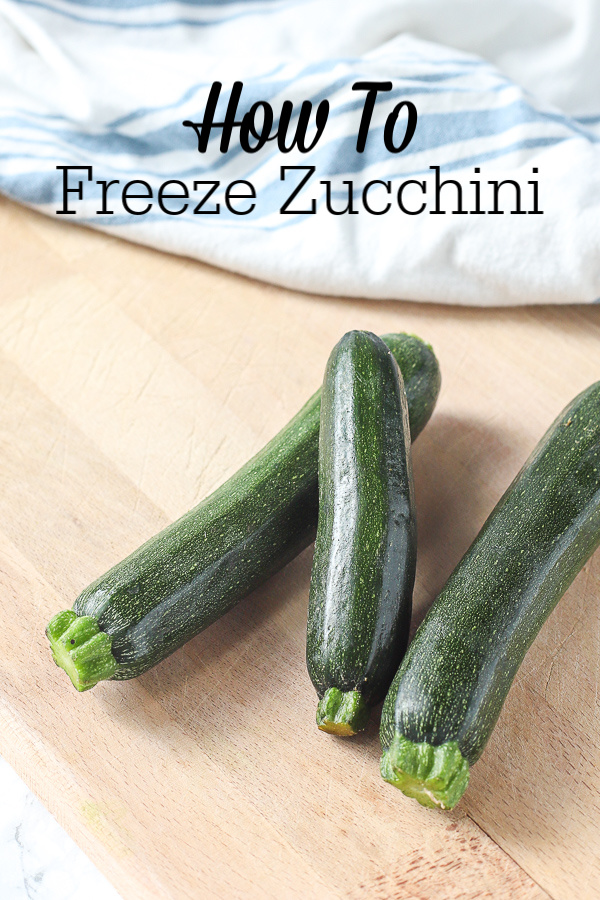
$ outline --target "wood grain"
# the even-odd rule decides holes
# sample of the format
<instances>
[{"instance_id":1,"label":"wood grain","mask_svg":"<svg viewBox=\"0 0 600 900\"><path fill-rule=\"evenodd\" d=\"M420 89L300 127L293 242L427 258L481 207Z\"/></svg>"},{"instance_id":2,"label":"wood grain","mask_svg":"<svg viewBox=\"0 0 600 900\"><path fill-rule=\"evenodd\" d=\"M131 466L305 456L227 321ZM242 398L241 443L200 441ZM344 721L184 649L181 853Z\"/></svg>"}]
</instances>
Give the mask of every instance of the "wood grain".
<instances>
[{"instance_id":1,"label":"wood grain","mask_svg":"<svg viewBox=\"0 0 600 900\"><path fill-rule=\"evenodd\" d=\"M415 627L494 504L551 420L578 390L600 377L600 308L482 310L339 300L295 294L47 219L2 200L0 207L0 576L4 625L0 661L0 750L128 900L163 898L450 898L592 898L600 881L600 759L598 687L600 679L600 557L590 560L531 648L462 804L450 815L424 810L381 781L376 723L354 741L330 738L314 728L315 695L305 671L304 652L310 550L177 654L135 681L102 685L78 696L50 659L42 629L52 613L69 605L86 584L217 486L279 429L318 386L331 345L349 328L418 333L434 345L442 366L443 388L438 410L414 449L419 526L419 553L414 622Z\"/></svg>"}]
</instances>

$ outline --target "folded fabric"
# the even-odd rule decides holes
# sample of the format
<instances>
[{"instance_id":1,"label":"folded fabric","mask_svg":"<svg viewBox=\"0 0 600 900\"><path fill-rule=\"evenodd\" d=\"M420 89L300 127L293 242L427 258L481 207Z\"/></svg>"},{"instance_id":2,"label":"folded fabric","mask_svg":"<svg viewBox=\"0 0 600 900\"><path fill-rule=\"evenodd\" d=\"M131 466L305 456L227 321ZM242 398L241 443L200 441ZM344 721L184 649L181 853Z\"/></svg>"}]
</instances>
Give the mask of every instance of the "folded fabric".
<instances>
[{"instance_id":1,"label":"folded fabric","mask_svg":"<svg viewBox=\"0 0 600 900\"><path fill-rule=\"evenodd\" d=\"M69 204L65 220L296 289L332 295L481 305L595 302L600 296L600 8L594 0L481 0L476 4L462 0L194 0L0 0L0 192L53 217ZM285 100L293 103L292 135L304 100L314 103L306 141L316 139L315 109L325 98L331 104L326 126L312 150L283 152L272 139L256 152L244 152L236 127L227 152L221 152L222 129L213 128L205 152L199 152L197 130L182 122L202 123L212 83L222 83L214 121L223 122L235 82L243 82L237 120L261 100L274 110L274 132ZM357 82L391 82L391 90L378 93L363 153L356 149L367 89L352 90ZM406 123L409 102L419 115L413 138L397 153ZM132 180L148 184L130 187L125 206L121 191ZM304 176L308 180L292 201L288 198ZM186 186L166 185L158 203L159 186L174 179ZM56 166L92 167L66 173ZM264 104L254 120L259 133ZM402 102L395 129L393 109Z\"/></svg>"}]
</instances>

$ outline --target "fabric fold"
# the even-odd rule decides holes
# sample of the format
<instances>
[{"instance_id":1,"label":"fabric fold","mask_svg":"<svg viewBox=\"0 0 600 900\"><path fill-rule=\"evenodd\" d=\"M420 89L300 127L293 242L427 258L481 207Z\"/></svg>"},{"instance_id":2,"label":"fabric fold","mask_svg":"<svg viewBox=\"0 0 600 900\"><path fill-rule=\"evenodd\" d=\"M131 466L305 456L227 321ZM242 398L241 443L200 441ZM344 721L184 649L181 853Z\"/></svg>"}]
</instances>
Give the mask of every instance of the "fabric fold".
<instances>
[{"instance_id":1,"label":"fabric fold","mask_svg":"<svg viewBox=\"0 0 600 900\"><path fill-rule=\"evenodd\" d=\"M0 0L0 192L43 213L291 288L329 295L484 305L595 302L600 293L600 73L589 62L600 49L595 3L478 4L419 2L280 0L164 3L159 0ZM235 128L227 153L220 152L221 129L213 129L205 153L198 153L195 130L182 122L201 123L214 81L222 83L215 119L224 120L234 82L243 81L238 116L264 100L273 108L275 131L284 101L294 104L288 135L293 137L303 101L314 104L306 141L315 138L315 108L326 99L330 106L326 126L313 150L282 152L273 139L256 153L243 152ZM358 82L391 82L391 89L377 95L364 152L357 152L356 142L367 93L352 88ZM402 153L391 152L385 141L401 142L409 103L419 114L414 136ZM404 104L394 129L385 125L398 103Z\"/></svg>"}]
</instances>

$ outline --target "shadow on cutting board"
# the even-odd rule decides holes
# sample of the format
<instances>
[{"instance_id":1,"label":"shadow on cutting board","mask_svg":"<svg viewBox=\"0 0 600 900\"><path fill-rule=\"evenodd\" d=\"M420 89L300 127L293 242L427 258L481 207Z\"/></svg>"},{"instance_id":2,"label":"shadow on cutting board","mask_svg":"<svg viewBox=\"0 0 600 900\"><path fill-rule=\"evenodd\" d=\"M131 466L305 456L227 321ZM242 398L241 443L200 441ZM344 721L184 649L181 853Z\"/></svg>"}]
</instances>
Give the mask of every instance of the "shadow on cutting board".
<instances>
[{"instance_id":1,"label":"shadow on cutting board","mask_svg":"<svg viewBox=\"0 0 600 900\"><path fill-rule=\"evenodd\" d=\"M418 562L413 607L412 633L418 627L429 607L470 545L497 501L525 460L528 449L523 449L518 435L477 420L468 420L441 413L436 415L415 444L413 460L418 526Z\"/></svg>"}]
</instances>

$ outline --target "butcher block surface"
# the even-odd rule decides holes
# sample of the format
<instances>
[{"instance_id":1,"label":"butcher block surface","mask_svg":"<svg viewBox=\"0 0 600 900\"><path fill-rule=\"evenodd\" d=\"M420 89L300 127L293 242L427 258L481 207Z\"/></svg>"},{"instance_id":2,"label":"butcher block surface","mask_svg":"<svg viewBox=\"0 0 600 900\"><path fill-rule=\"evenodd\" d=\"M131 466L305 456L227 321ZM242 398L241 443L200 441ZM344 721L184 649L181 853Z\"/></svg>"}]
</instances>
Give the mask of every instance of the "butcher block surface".
<instances>
[{"instance_id":1,"label":"butcher block surface","mask_svg":"<svg viewBox=\"0 0 600 900\"><path fill-rule=\"evenodd\" d=\"M347 329L414 332L435 346L444 382L435 414L413 449L420 544L412 626L416 626L493 506L553 419L576 393L600 377L600 307L473 309L394 302L355 301L297 294L49 219L0 201L0 564L2 624L0 663L0 751L127 900L346 898L353 900L500 898L591 898L600 896L600 553L591 559L550 618L526 657L464 799L453 812L427 811L380 779L376 715L366 733L348 740L323 734L315 726L316 695L305 670L305 636L311 548L179 652L136 680L104 683L80 695L50 657L43 626L54 613L70 606L83 587L217 487L282 427L319 385L330 349Z\"/></svg>"}]
</instances>

